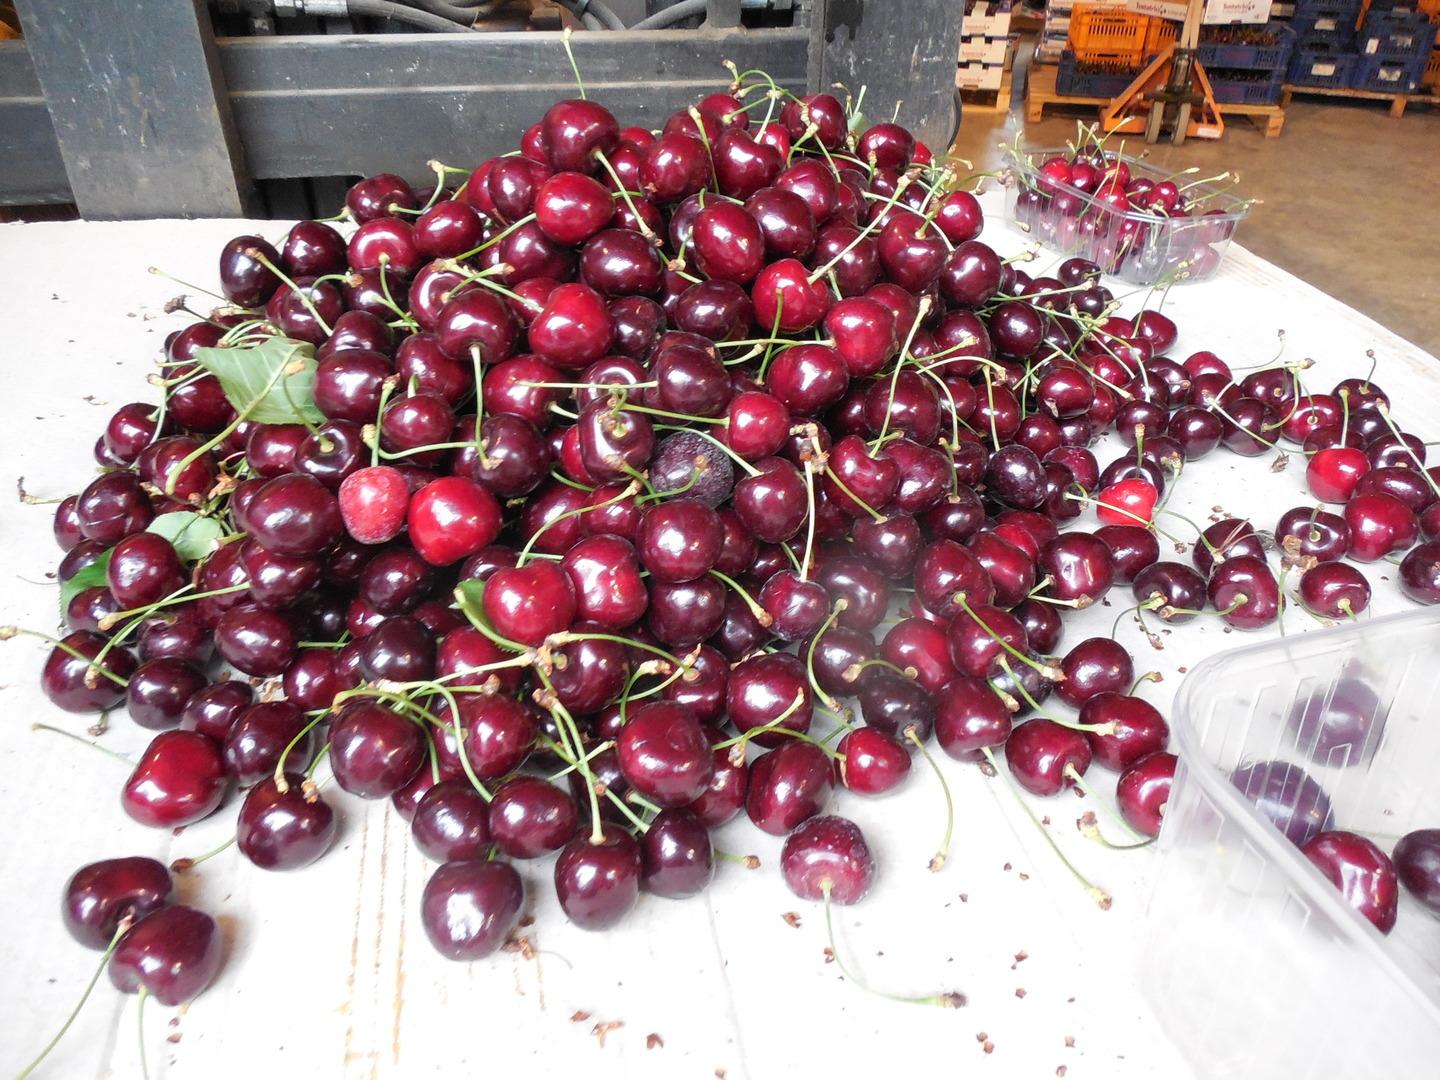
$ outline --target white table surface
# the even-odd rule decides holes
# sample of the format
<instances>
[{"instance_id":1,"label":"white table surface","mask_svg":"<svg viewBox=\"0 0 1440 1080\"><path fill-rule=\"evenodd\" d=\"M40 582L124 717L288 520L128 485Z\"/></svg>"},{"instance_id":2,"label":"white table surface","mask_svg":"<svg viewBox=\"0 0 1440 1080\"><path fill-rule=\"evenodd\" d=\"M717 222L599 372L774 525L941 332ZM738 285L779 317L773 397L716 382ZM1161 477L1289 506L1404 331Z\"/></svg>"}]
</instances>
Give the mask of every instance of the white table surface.
<instances>
[{"instance_id":1,"label":"white table surface","mask_svg":"<svg viewBox=\"0 0 1440 1080\"><path fill-rule=\"evenodd\" d=\"M222 975L188 1010L147 1009L146 1036L153 1077L284 1077L567 1076L647 1078L911 1077L1162 1078L1201 1076L1165 1036L1140 988L1146 950L1148 885L1164 863L1154 850L1112 853L1082 838L1072 825L1086 807L1073 794L1035 803L1066 852L1116 898L1103 913L1079 890L997 781L941 756L957 805L951 862L937 875L925 869L943 826L941 791L919 762L904 790L882 801L841 794L834 808L861 823L880 863L874 891L860 906L836 910L842 949L873 985L905 993L963 990L970 1004L956 1011L893 1004L859 991L826 962L823 909L791 896L776 870L780 842L739 819L719 832L716 846L761 857L756 872L721 863L712 889L688 902L644 897L624 926L598 935L570 927L553 898L551 859L519 866L532 894L531 959L510 951L468 966L443 961L426 942L416 911L430 864L410 847L407 824L390 808L329 791L344 818L337 846L316 865L291 875L259 871L232 850L179 878L180 897L217 915L228 947ZM68 495L95 474L89 448L116 405L154 398L144 381L175 318L162 309L180 288L145 271L152 262L201 285L213 284L218 245L241 231L284 232L273 224L212 221L0 225L0 295L5 301L5 387L0 426L0 622L54 630L56 594L49 507L21 505L12 493L18 476L33 496ZM61 737L29 730L35 720L79 731L89 722L52 708L36 685L45 649L31 638L0 644L0 822L0 1073L16 1073L67 1014L98 958L69 939L57 914L61 886L76 867L99 858L145 853L165 860L208 851L232 833L235 804L175 837L130 822L117 802L125 766ZM1286 359L1314 358L1307 381L1316 391L1368 368L1371 348L1403 426L1439 438L1437 360L1284 272L1235 247L1216 280L1172 291L1166 308L1182 329L1176 356L1210 348L1237 367L1270 362L1283 329ZM1187 470L1172 506L1202 519L1220 506L1270 529L1281 511L1304 499L1300 465L1278 474L1222 450ZM42 1077L138 1076L134 1002L101 984ZM1165 676L1140 692L1165 710L1188 665L1208 654L1274 634L1229 634L1209 618L1166 633L1164 651L1154 651L1129 624L1119 633L1145 667ZM1112 603L1068 619L1063 647L1107 629L1129 593L1117 587ZM1368 567L1379 613L1407 609L1386 562ZM133 757L148 738L120 711L103 743ZM988 241L1007 254L1025 246L987 195ZM1286 616L1291 633L1318 627L1298 607ZM1113 776L1095 766L1090 779L1113 792ZM1113 443L1096 447L1102 464L1120 453ZM621 1022L600 1042L595 1025Z\"/></svg>"}]
</instances>

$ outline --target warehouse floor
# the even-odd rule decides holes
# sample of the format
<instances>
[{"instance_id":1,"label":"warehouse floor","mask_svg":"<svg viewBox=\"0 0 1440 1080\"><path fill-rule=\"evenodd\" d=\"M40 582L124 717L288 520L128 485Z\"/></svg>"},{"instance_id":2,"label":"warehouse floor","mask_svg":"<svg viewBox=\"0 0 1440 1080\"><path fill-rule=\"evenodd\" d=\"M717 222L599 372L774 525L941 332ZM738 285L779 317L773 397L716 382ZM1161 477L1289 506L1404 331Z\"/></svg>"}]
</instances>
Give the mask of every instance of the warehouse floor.
<instances>
[{"instance_id":1,"label":"warehouse floor","mask_svg":"<svg viewBox=\"0 0 1440 1080\"><path fill-rule=\"evenodd\" d=\"M1360 311L1435 355L1440 355L1440 218L1437 208L1437 184L1440 180L1440 107L1412 104L1403 118L1390 119L1382 103L1298 98L1287 111L1283 135L1268 140L1246 120L1227 125L1222 140L1189 140L1182 148L1164 144L1150 148L1152 159L1178 169L1198 165L1202 178L1231 168L1240 174L1239 195L1261 200L1238 230L1237 242ZM1093 119L1093 111L1047 114L1043 122L1024 124L1022 95L1018 89L1009 115L967 111L954 151L983 171L998 166L999 146L1023 128L1025 141L1033 146L1059 145L1074 136L1076 118Z\"/></svg>"}]
</instances>

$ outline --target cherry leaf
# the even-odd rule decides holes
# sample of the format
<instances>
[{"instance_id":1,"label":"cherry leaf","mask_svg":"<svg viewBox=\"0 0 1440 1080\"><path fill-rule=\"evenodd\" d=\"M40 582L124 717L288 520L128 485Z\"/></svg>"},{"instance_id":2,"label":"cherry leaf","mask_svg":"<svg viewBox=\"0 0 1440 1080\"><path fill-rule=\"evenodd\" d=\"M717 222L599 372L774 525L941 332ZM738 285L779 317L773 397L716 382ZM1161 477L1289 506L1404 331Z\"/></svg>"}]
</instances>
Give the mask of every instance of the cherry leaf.
<instances>
[{"instance_id":1,"label":"cherry leaf","mask_svg":"<svg viewBox=\"0 0 1440 1080\"><path fill-rule=\"evenodd\" d=\"M316 365L313 345L276 337L254 346L241 348L199 348L195 355L196 362L218 379L227 399L242 418L266 424L324 423L326 419L313 402Z\"/></svg>"},{"instance_id":2,"label":"cherry leaf","mask_svg":"<svg viewBox=\"0 0 1440 1080\"><path fill-rule=\"evenodd\" d=\"M224 534L224 528L218 520L188 511L177 511L159 515L148 526L147 531L161 535L171 542L180 558L187 562L197 562L211 553Z\"/></svg>"},{"instance_id":3,"label":"cherry leaf","mask_svg":"<svg viewBox=\"0 0 1440 1080\"><path fill-rule=\"evenodd\" d=\"M91 587L106 587L108 583L107 573L114 548L105 551L93 562L84 567L71 577L60 584L60 612L63 620L70 603L77 594Z\"/></svg>"}]
</instances>

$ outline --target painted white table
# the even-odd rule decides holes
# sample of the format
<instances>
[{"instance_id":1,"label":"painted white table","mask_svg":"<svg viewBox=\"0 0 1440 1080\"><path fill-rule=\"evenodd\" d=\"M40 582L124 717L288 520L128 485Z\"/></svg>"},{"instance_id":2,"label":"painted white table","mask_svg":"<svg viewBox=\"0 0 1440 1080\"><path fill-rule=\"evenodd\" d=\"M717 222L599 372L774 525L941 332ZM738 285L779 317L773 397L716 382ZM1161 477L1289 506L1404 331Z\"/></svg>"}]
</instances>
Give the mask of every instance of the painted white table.
<instances>
[{"instance_id":1,"label":"painted white table","mask_svg":"<svg viewBox=\"0 0 1440 1080\"><path fill-rule=\"evenodd\" d=\"M523 865L536 921L524 930L532 948L463 967L438 958L424 938L416 908L430 865L409 845L406 824L388 807L333 793L344 819L337 847L315 866L294 874L264 873L230 851L180 878L180 897L217 915L226 934L227 956L220 979L183 1014L151 1006L145 1028L152 1075L192 1079L264 1074L306 1078L459 1076L724 1077L998 1076L1186 1079L1193 1072L1161 1030L1140 988L1147 941L1146 894L1163 861L1153 850L1115 854L1085 840L1073 826L1085 806L1072 793L1036 806L1065 850L1116 898L1103 913L1079 890L997 780L943 759L956 799L957 829L948 867L934 875L925 868L942 830L942 794L919 763L904 791L879 802L843 795L837 808L862 824L880 863L875 889L860 906L836 911L842 948L873 985L904 993L963 990L970 1005L957 1011L897 1005L860 992L826 962L823 911L790 895L775 868L780 844L740 819L719 832L717 846L761 857L757 872L723 863L708 894L683 903L646 897L621 929L594 935L569 926L552 896L550 860ZM152 262L201 285L214 282L216 249L233 234L268 225L197 221L0 225L0 293L7 307L0 489L56 497L79 489L94 472L89 449L114 406L154 397L143 381L175 319L162 311L178 287L145 272ZM67 938L57 914L60 888L75 867L98 858L143 852L166 860L208 851L231 833L234 806L175 837L133 824L117 804L125 767L66 739L29 730L35 720L81 730L86 722L53 709L36 686L43 648L20 638L0 647L0 968L0 1071L15 1073L67 1014L97 959ZM1236 248L1215 281L1173 291L1166 307L1182 328L1177 355L1210 348L1238 367L1272 361L1283 329L1286 359L1315 358L1306 380L1319 391L1368 368L1372 348L1402 424L1430 438L1440 437L1437 360L1278 269ZM56 597L49 508L22 505L8 493L0 502L4 558L0 622L53 629ZM1279 474L1221 451L1187 471L1172 506L1201 519L1221 506L1266 528L1302 495L1298 464ZM103 982L41 1076L137 1076L135 1004ZM1128 623L1120 635L1165 680L1140 691L1165 709L1189 663L1253 639L1208 619L1179 628L1154 652ZM1069 619L1065 642L1104 632L1129 595L1117 588L1112 603ZM1377 613L1406 608L1383 562L1370 567ZM134 756L147 738L119 712L104 745ZM1009 254L1025 240L997 219L984 238ZM1292 633L1318 625L1297 608L1286 619ZM1096 786L1113 790L1113 777L1096 767ZM1101 444L1102 464L1120 452Z\"/></svg>"}]
</instances>

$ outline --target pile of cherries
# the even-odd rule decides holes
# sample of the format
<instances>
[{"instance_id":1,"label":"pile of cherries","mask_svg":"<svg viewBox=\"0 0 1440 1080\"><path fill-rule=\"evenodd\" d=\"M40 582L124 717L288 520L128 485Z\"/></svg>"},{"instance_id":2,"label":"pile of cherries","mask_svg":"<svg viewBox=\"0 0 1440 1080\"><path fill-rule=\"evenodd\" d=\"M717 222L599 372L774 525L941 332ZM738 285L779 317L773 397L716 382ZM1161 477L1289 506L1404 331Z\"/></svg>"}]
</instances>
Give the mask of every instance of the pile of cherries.
<instances>
[{"instance_id":1,"label":"pile of cherries","mask_svg":"<svg viewBox=\"0 0 1440 1080\"><path fill-rule=\"evenodd\" d=\"M120 407L94 448L103 472L55 513L68 634L50 652L41 682L52 703L75 713L118 709L155 734L122 791L125 812L156 829L184 827L233 804L239 853L264 870L299 869L325 854L337 830L327 783L367 800L390 799L436 868L419 903L429 939L448 958L472 961L501 947L521 917L530 885L515 866L552 856L554 890L568 919L587 930L614 926L645 893L683 898L707 887L718 856L710 832L741 814L784 842L780 872L799 896L851 904L866 895L875 861L859 828L825 812L839 787L869 798L895 790L932 739L952 759L1007 769L1028 793L1053 797L1099 766L1113 775L1123 820L1140 840L1158 834L1175 767L1164 717L1137 695L1133 656L1110 637L1060 647L1064 615L1129 586L1136 615L1180 625L1210 608L1233 627L1262 627L1282 616L1284 573L1299 572L1301 602L1324 618L1354 617L1370 598L1360 563L1403 551L1402 588L1424 603L1440 599L1440 507L1422 443L1393 427L1380 387L1362 379L1310 394L1296 365L1238 375L1207 351L1172 360L1178 329L1157 309L1122 317L1095 264L1073 258L1034 278L981 241L978 200L902 126L861 122L829 93L795 99L753 71L652 131L623 127L595 101L561 100L521 136L519 150L464 173L438 165L431 192L386 174L350 189L342 226L304 220L276 242L241 235L219 253L225 305L168 337L161 403ZM77 938L112 950L115 983L175 1002L199 993L216 970L214 924L169 902L169 873L147 860L117 859L81 870L66 893ZM1157 515L1186 464L1217 449L1259 457L1280 443L1308 456L1311 490L1334 509L1299 504L1266 533L1239 519L1204 528L1188 561L1162 560ZM1102 190L1125 186L1103 156L1090 165ZM1102 464L1092 446L1113 430L1118 456ZM1101 527L1062 531L1091 508Z\"/></svg>"}]
</instances>

